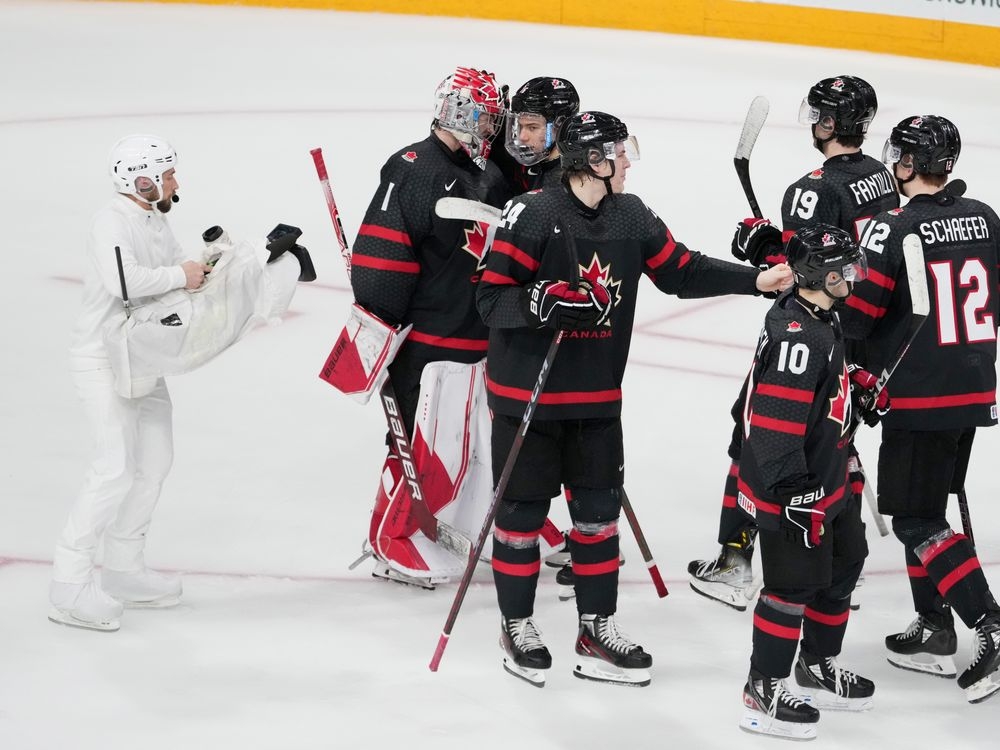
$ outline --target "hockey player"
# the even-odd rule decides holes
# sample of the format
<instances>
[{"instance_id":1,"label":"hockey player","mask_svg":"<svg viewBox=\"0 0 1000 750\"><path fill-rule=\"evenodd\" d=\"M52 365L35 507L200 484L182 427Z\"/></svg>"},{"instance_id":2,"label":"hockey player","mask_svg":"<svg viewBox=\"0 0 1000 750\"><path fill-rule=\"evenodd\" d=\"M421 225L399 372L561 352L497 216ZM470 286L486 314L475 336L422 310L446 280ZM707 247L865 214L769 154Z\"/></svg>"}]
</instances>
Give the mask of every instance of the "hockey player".
<instances>
[{"instance_id":1,"label":"hockey player","mask_svg":"<svg viewBox=\"0 0 1000 750\"><path fill-rule=\"evenodd\" d=\"M414 436L415 416L421 392L421 377L429 363L452 362L471 366L484 358L487 347L487 330L475 308L475 289L483 266L487 232L483 226L474 222L438 218L434 208L439 197L462 197L500 207L511 195L497 166L488 160L492 142L502 126L503 112L500 89L492 73L459 66L436 90L432 130L424 140L405 146L390 157L382 168L380 183L365 214L353 252L351 281L356 303L355 310L375 336L400 337L400 328L413 326L387 368L409 436ZM432 588L437 575L427 555L433 552L433 544L420 551L420 536L405 506L406 492L399 457L390 449L379 484L368 537L375 559L373 575ZM455 571L461 571L463 562L455 559Z\"/></svg>"},{"instance_id":2,"label":"hockey player","mask_svg":"<svg viewBox=\"0 0 1000 750\"><path fill-rule=\"evenodd\" d=\"M863 710L871 708L874 684L837 664L847 624L850 596L868 551L859 506L848 501L847 471L852 413L849 380L875 381L867 372L846 367L844 342L834 305L849 296L853 284L866 276L865 256L847 232L824 223L796 231L785 246L785 256L795 275L796 287L779 297L765 318L753 364L740 399L740 460L737 481L737 506L758 524L764 583L754 611L753 644L749 675L742 695L745 709L741 729L795 739L814 739L820 708ZM796 681L808 700L791 693L784 683L794 664ZM795 657L801 631L802 640L797 663Z\"/></svg>"},{"instance_id":3,"label":"hockey player","mask_svg":"<svg viewBox=\"0 0 1000 750\"><path fill-rule=\"evenodd\" d=\"M873 87L861 78L845 75L821 80L810 89L800 108L800 121L810 126L814 147L824 155L824 163L788 187L783 197L781 214L784 232L780 239L776 230L764 219L746 219L734 236L733 252L736 257L762 267L782 259L782 245L796 230L817 223L825 223L848 231L857 241L871 217L882 211L898 207L899 201L891 176L883 163L861 152L867 130L877 111L877 99ZM745 610L756 589L751 562L757 529L736 508L735 482L739 455L730 455L733 462L725 483L718 538L722 548L717 559L690 561L688 568L691 587L698 593L741 611ZM852 459L852 491L860 500L864 479L855 453ZM855 342L850 342L850 361L863 363L865 358Z\"/></svg>"},{"instance_id":4,"label":"hockey player","mask_svg":"<svg viewBox=\"0 0 1000 750\"><path fill-rule=\"evenodd\" d=\"M494 414L492 440L494 482L505 464L554 331L566 332L496 516L492 562L500 612L505 670L541 687L552 659L532 618L540 563L538 537L553 498L566 486L573 525L570 540L579 616L575 674L582 678L640 686L649 684L652 657L620 630L616 620L619 555L618 522L625 465L621 421L621 385L629 347L640 276L649 275L659 290L687 298L772 291L791 281L787 265L762 272L697 253L676 242L662 221L637 197L623 193L627 170L639 154L636 140L618 118L602 112L582 112L565 121L558 139L563 173L559 187L519 196L506 205L478 292L478 307L491 331L487 362L490 405Z\"/></svg>"},{"instance_id":5,"label":"hockey player","mask_svg":"<svg viewBox=\"0 0 1000 750\"><path fill-rule=\"evenodd\" d=\"M894 407L883 423L878 470L879 511L892 517L893 534L902 542L916 618L906 631L886 637L889 662L899 667L954 678L956 643L953 610L976 635L971 662L957 680L970 702L977 703L1000 691L1000 610L991 592L972 542L964 534L953 531L945 517L949 493L962 491L976 428L996 425L996 331L1000 316L997 269L1000 258L1000 221L992 208L982 202L954 195L945 186L961 151L960 135L953 122L938 116L906 117L891 131L883 158L892 167L900 193L910 199L904 208L881 213L866 227L862 242L872 263L871 280L857 287L858 301L844 315L847 334L867 337L873 365L881 370L900 345L912 309L902 253L903 238L914 232L923 243L929 281L930 313L892 378Z\"/></svg>"}]
</instances>

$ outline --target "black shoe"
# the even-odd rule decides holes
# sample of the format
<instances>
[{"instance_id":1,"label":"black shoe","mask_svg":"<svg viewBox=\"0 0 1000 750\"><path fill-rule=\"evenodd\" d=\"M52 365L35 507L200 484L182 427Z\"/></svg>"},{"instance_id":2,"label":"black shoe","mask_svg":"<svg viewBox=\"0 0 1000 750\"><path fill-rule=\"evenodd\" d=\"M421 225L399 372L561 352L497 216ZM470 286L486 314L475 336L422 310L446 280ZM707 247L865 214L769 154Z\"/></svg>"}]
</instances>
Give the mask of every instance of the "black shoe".
<instances>
[{"instance_id":1,"label":"black shoe","mask_svg":"<svg viewBox=\"0 0 1000 750\"><path fill-rule=\"evenodd\" d=\"M652 656L619 629L613 615L605 616L586 614L580 616L578 636L575 649L578 656L574 674L579 677L598 681L635 686L647 686L651 679L648 670L652 665Z\"/></svg>"},{"instance_id":2,"label":"black shoe","mask_svg":"<svg viewBox=\"0 0 1000 750\"><path fill-rule=\"evenodd\" d=\"M817 657L800 648L799 656L794 669L795 680L798 686L804 689L806 699L815 707L823 709L858 711L869 710L872 706L875 686L873 682L839 666L835 657Z\"/></svg>"},{"instance_id":3,"label":"black shoe","mask_svg":"<svg viewBox=\"0 0 1000 750\"><path fill-rule=\"evenodd\" d=\"M804 740L814 739L820 715L819 711L789 691L781 678L769 678L752 669L743 691L743 699L745 711L740 727L747 732L772 735L791 739Z\"/></svg>"},{"instance_id":4,"label":"black shoe","mask_svg":"<svg viewBox=\"0 0 1000 750\"><path fill-rule=\"evenodd\" d=\"M946 678L953 678L956 674L956 668L952 656L957 652L957 641L952 613L949 607L943 612L920 613L905 632L887 636L884 641L889 653L887 657L890 663L900 668L934 675Z\"/></svg>"},{"instance_id":5,"label":"black shoe","mask_svg":"<svg viewBox=\"0 0 1000 750\"><path fill-rule=\"evenodd\" d=\"M976 625L973 658L969 666L958 678L958 685L965 690L969 703L980 703L1000 691L1000 613L990 613Z\"/></svg>"}]
</instances>

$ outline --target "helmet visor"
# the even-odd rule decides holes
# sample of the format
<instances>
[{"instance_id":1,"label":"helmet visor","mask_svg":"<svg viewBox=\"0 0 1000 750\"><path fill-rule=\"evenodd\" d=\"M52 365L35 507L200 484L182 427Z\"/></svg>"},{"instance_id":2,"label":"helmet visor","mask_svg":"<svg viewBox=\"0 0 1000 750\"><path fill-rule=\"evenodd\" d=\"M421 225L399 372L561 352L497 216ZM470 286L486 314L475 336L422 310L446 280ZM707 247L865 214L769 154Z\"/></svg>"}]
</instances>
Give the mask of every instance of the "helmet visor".
<instances>
[{"instance_id":1,"label":"helmet visor","mask_svg":"<svg viewBox=\"0 0 1000 750\"><path fill-rule=\"evenodd\" d=\"M832 130L835 128L835 118L829 114L824 115L819 109L809 104L808 99L804 98L800 106L799 115L799 123L806 125L813 125L818 124L825 129Z\"/></svg>"},{"instance_id":2,"label":"helmet visor","mask_svg":"<svg viewBox=\"0 0 1000 750\"><path fill-rule=\"evenodd\" d=\"M841 274L846 281L853 282L861 281L868 277L868 269L866 257L862 250L852 262L843 266Z\"/></svg>"},{"instance_id":3,"label":"helmet visor","mask_svg":"<svg viewBox=\"0 0 1000 750\"><path fill-rule=\"evenodd\" d=\"M595 153L591 161L594 166L607 159L613 160L619 156L625 156L630 162L640 160L640 152L636 136L630 135L627 138L621 141L598 144L603 150L603 158L601 158Z\"/></svg>"},{"instance_id":4,"label":"helmet visor","mask_svg":"<svg viewBox=\"0 0 1000 750\"><path fill-rule=\"evenodd\" d=\"M520 113L510 113L507 118L505 145L507 151L522 165L531 166L545 159L550 153L556 141L557 129L554 123L550 122L541 114L524 112Z\"/></svg>"}]
</instances>

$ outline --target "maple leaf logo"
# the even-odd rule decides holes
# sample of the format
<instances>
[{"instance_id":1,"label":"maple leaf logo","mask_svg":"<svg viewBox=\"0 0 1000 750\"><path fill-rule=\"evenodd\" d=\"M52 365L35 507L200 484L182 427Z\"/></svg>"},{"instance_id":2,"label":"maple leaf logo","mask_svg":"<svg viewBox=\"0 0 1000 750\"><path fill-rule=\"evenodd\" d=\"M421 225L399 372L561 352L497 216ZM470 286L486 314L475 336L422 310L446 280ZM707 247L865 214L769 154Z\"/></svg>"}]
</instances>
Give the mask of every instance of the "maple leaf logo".
<instances>
[{"instance_id":1,"label":"maple leaf logo","mask_svg":"<svg viewBox=\"0 0 1000 750\"><path fill-rule=\"evenodd\" d=\"M466 241L461 249L471 254L478 262L477 270L482 270L485 266L485 255L487 250L488 226L485 222L472 222L468 227L463 230L465 235Z\"/></svg>"},{"instance_id":2,"label":"maple leaf logo","mask_svg":"<svg viewBox=\"0 0 1000 750\"><path fill-rule=\"evenodd\" d=\"M846 434L850 421L851 412L850 409L850 385L846 365L846 363L838 379L838 390L836 394L830 398L830 412L828 417L841 425L841 435Z\"/></svg>"},{"instance_id":3,"label":"maple leaf logo","mask_svg":"<svg viewBox=\"0 0 1000 750\"><path fill-rule=\"evenodd\" d=\"M596 252L587 266L579 266L581 280L585 280L594 284L599 283L606 287L611 295L612 305L616 306L621 300L620 280L613 279L610 264L602 266ZM606 320L603 325L610 326L610 320Z\"/></svg>"}]
</instances>

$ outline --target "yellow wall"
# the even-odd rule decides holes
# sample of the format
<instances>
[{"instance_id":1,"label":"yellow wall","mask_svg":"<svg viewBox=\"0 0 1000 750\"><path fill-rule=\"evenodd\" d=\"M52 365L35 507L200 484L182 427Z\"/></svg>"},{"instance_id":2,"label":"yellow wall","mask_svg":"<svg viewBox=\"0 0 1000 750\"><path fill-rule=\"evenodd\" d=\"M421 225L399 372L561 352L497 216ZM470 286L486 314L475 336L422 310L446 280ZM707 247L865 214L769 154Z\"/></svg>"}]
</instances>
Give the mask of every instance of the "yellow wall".
<instances>
[{"instance_id":1,"label":"yellow wall","mask_svg":"<svg viewBox=\"0 0 1000 750\"><path fill-rule=\"evenodd\" d=\"M826 10L730 0L542 0L503 0L469 10L468 4L449 0L159 0L159 2L199 2L203 4L263 6L467 17L598 27L611 27L706 36L837 47L978 64L1000 67L1000 28L876 14Z\"/></svg>"}]
</instances>

